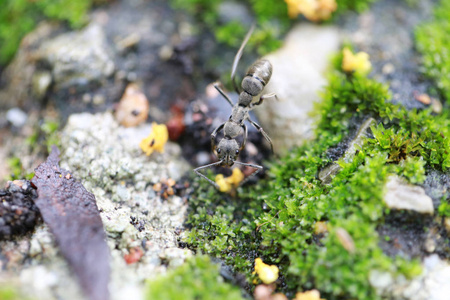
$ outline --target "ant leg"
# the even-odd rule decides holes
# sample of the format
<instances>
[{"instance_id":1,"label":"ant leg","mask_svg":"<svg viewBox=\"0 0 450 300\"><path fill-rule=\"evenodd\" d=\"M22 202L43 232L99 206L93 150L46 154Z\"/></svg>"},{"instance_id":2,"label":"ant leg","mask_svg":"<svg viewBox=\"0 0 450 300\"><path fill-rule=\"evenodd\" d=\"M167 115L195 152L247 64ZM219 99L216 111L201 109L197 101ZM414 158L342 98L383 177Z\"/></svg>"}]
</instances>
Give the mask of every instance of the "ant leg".
<instances>
[{"instance_id":1,"label":"ant leg","mask_svg":"<svg viewBox=\"0 0 450 300\"><path fill-rule=\"evenodd\" d=\"M238 95L240 92L235 80L235 76L238 64L241 57L243 53L243 50L255 28L255 24L253 23L249 31L245 37L234 59L231 72L231 80L234 88Z\"/></svg>"},{"instance_id":2,"label":"ant leg","mask_svg":"<svg viewBox=\"0 0 450 300\"><path fill-rule=\"evenodd\" d=\"M272 153L273 153L273 145L272 141L268 135L259 124L256 123L250 119L247 120L260 132L269 143L270 144Z\"/></svg>"},{"instance_id":3,"label":"ant leg","mask_svg":"<svg viewBox=\"0 0 450 300\"><path fill-rule=\"evenodd\" d=\"M214 88L226 99L229 104L233 107L234 105L232 101L219 86L219 85L217 82L213 84Z\"/></svg>"},{"instance_id":4,"label":"ant leg","mask_svg":"<svg viewBox=\"0 0 450 300\"><path fill-rule=\"evenodd\" d=\"M234 163L245 166L247 166L257 169L239 184L241 185L240 186L244 184L248 181L250 177L255 175L260 171L264 168L263 167L255 164L244 163L236 161Z\"/></svg>"},{"instance_id":5,"label":"ant leg","mask_svg":"<svg viewBox=\"0 0 450 300\"><path fill-rule=\"evenodd\" d=\"M215 139L218 132L224 127L225 123L224 123L220 125L211 133L211 143L212 151L215 152L216 145L215 143Z\"/></svg>"},{"instance_id":6,"label":"ant leg","mask_svg":"<svg viewBox=\"0 0 450 300\"><path fill-rule=\"evenodd\" d=\"M222 163L222 160L220 161L206 165L199 167L195 169L194 170L195 173L205 179L211 184L215 187L218 188L220 187L214 182L210 179L200 172L200 170L207 168L210 168L214 166L219 165Z\"/></svg>"},{"instance_id":7,"label":"ant leg","mask_svg":"<svg viewBox=\"0 0 450 300\"><path fill-rule=\"evenodd\" d=\"M274 97L278 102L278 99L275 93L269 93L271 94L266 94L261 96L258 102L253 103L250 105L250 109L253 109L254 106L258 106L258 105L262 104L265 99L271 98Z\"/></svg>"},{"instance_id":8,"label":"ant leg","mask_svg":"<svg viewBox=\"0 0 450 300\"><path fill-rule=\"evenodd\" d=\"M244 137L243 142L239 150L240 151L242 151L245 147L247 140L248 132L247 127L245 124L243 125L242 126L244 130Z\"/></svg>"}]
</instances>

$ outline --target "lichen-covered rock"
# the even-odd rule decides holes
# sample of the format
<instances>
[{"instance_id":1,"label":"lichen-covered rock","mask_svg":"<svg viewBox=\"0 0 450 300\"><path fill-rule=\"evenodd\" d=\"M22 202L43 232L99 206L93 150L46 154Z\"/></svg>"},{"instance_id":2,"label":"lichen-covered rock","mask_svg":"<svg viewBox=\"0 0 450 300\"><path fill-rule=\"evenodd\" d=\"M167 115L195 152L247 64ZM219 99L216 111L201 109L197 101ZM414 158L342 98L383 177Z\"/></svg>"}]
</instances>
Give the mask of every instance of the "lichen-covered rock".
<instances>
[{"instance_id":1,"label":"lichen-covered rock","mask_svg":"<svg viewBox=\"0 0 450 300\"><path fill-rule=\"evenodd\" d=\"M51 68L53 81L57 88L66 87L73 85L85 85L91 82L96 82L113 74L115 68L112 56L112 50L106 41L105 35L102 28L98 25L94 23L79 32L71 32L61 35L54 39L43 43L39 51L40 60L48 64Z\"/></svg>"},{"instance_id":2,"label":"lichen-covered rock","mask_svg":"<svg viewBox=\"0 0 450 300\"><path fill-rule=\"evenodd\" d=\"M401 180L398 176L391 176L388 180L385 186L386 191L383 199L386 204L389 208L403 210L410 210L425 214L433 214L434 211L432 199L426 195L423 187L410 185Z\"/></svg>"},{"instance_id":3,"label":"lichen-covered rock","mask_svg":"<svg viewBox=\"0 0 450 300\"><path fill-rule=\"evenodd\" d=\"M302 25L295 26L288 35L282 48L273 53L266 56L273 66L273 76L263 92L268 93L275 93L280 101L271 99L267 100L260 106L255 111L262 126L272 139L275 146L273 150L277 153L284 153L290 148L303 144L305 140L313 139L314 119L308 114L312 111L314 103L320 100L319 92L326 83L323 73L328 63L328 57L338 49L340 41L337 28L324 26Z\"/></svg>"},{"instance_id":4,"label":"lichen-covered rock","mask_svg":"<svg viewBox=\"0 0 450 300\"><path fill-rule=\"evenodd\" d=\"M422 274L411 280L407 279L403 276L394 277L388 273L384 272L374 271L370 272L369 280L372 286L376 288L379 294L391 298L401 300L446 300L450 294L450 266L448 262L440 259L438 255L434 254L427 257L423 260L423 269Z\"/></svg>"},{"instance_id":5,"label":"lichen-covered rock","mask_svg":"<svg viewBox=\"0 0 450 300\"><path fill-rule=\"evenodd\" d=\"M165 200L152 186L170 178L177 182L185 172L191 169L181 157L181 150L177 144L167 143L163 154L155 153L147 157L139 147L139 142L151 132L151 125L145 124L137 127L127 128L119 126L110 113L92 115L86 113L71 116L63 132L61 141L64 151L62 161L77 177L82 178L83 183L96 197L107 234L112 254L112 275L111 294L113 298L122 299L126 292L139 294L142 281L164 271L166 267L161 262L178 265L187 256L186 251L175 251L171 250L170 254L161 255L171 249L178 248L177 235L183 227L186 203L179 195L169 196ZM143 256L132 264L127 264L125 258L137 247L143 250Z\"/></svg>"},{"instance_id":6,"label":"lichen-covered rock","mask_svg":"<svg viewBox=\"0 0 450 300\"><path fill-rule=\"evenodd\" d=\"M131 128L122 127L115 120L111 112L100 114L80 114L71 116L61 134L61 165L70 170L74 177L79 178L88 191L92 192L95 196L107 237L107 243L111 253L111 274L110 287L111 299L142 299L143 295L144 280L166 272L167 267L178 266L188 257L192 255L190 250L179 248L178 240L183 231L187 203L182 194L184 183L179 183L181 176L191 169L181 156L181 148L173 143L166 144L164 153L155 153L147 157L139 147L139 142L151 132L151 124L146 124ZM46 226L40 226L20 248L13 242L0 242L1 255L9 253L5 273L6 278L13 280L20 280L25 295L33 295L37 299L81 299L80 292L75 279L70 273L69 266L60 255L54 239ZM155 190L154 186L164 186L170 183L172 193L163 193L164 188ZM49 280L37 280L37 275ZM27 263L21 263L27 256Z\"/></svg>"}]
</instances>

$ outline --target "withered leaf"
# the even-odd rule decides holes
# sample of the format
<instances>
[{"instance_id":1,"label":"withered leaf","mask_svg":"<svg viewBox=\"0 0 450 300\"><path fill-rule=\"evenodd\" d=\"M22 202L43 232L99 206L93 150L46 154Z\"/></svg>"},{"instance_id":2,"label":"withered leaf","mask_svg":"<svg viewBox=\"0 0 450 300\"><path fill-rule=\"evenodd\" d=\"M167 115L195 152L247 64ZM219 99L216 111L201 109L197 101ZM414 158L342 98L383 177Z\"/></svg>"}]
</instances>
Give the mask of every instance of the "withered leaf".
<instances>
[{"instance_id":1,"label":"withered leaf","mask_svg":"<svg viewBox=\"0 0 450 300\"><path fill-rule=\"evenodd\" d=\"M35 202L41 213L44 221L54 235L61 252L77 276L86 295L92 300L102 300L109 299L108 284L110 273L109 261L110 257L102 222L96 203L94 195L86 190L80 182L76 181L70 172L59 167L59 149L53 145L51 153L45 162L35 169L35 175L32 182L37 189L38 197Z\"/></svg>"}]
</instances>

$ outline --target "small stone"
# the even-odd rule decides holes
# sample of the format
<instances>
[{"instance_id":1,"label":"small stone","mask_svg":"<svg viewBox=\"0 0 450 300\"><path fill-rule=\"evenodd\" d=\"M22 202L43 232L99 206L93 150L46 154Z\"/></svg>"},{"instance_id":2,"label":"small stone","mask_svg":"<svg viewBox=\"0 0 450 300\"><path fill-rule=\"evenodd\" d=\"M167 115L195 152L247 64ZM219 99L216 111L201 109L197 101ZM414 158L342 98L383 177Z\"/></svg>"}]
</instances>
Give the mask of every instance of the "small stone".
<instances>
[{"instance_id":1,"label":"small stone","mask_svg":"<svg viewBox=\"0 0 450 300\"><path fill-rule=\"evenodd\" d=\"M393 282L393 278L391 274L389 272L385 272L376 270L372 270L369 274L369 281L372 286L378 290L384 290L391 286Z\"/></svg>"},{"instance_id":2,"label":"small stone","mask_svg":"<svg viewBox=\"0 0 450 300\"><path fill-rule=\"evenodd\" d=\"M447 235L450 236L450 218L448 217L444 219L444 225L447 232Z\"/></svg>"},{"instance_id":3,"label":"small stone","mask_svg":"<svg viewBox=\"0 0 450 300\"><path fill-rule=\"evenodd\" d=\"M392 63L389 63L385 64L382 68L382 70L383 74L387 74L385 75L391 74L395 72L395 67Z\"/></svg>"},{"instance_id":4,"label":"small stone","mask_svg":"<svg viewBox=\"0 0 450 300\"><path fill-rule=\"evenodd\" d=\"M106 99L105 98L104 96L100 94L96 94L93 98L92 101L93 104L98 106L104 104Z\"/></svg>"},{"instance_id":5,"label":"small stone","mask_svg":"<svg viewBox=\"0 0 450 300\"><path fill-rule=\"evenodd\" d=\"M141 38L140 34L134 32L124 38L117 41L116 44L118 49L120 50L124 50L135 46L140 42Z\"/></svg>"},{"instance_id":6,"label":"small stone","mask_svg":"<svg viewBox=\"0 0 450 300\"><path fill-rule=\"evenodd\" d=\"M426 105L429 105L431 102L431 97L427 94L418 94L420 95L415 95L415 99L420 102Z\"/></svg>"},{"instance_id":7,"label":"small stone","mask_svg":"<svg viewBox=\"0 0 450 300\"><path fill-rule=\"evenodd\" d=\"M159 52L159 56L162 61L168 61L173 55L173 47L172 47L168 45L163 45L165 46L162 46Z\"/></svg>"},{"instance_id":8,"label":"small stone","mask_svg":"<svg viewBox=\"0 0 450 300\"><path fill-rule=\"evenodd\" d=\"M393 209L406 210L410 210L418 212L424 214L433 214L434 210L432 200L429 196L426 195L424 190L422 187L406 184L401 178L397 176L390 176L385 186L385 190L384 201L389 208Z\"/></svg>"},{"instance_id":9,"label":"small stone","mask_svg":"<svg viewBox=\"0 0 450 300\"><path fill-rule=\"evenodd\" d=\"M25 125L26 121L28 117L27 114L20 109L18 108L13 108L9 110L8 110L6 115L6 119L15 127L19 128Z\"/></svg>"},{"instance_id":10,"label":"small stone","mask_svg":"<svg viewBox=\"0 0 450 300\"><path fill-rule=\"evenodd\" d=\"M336 234L338 238L338 239L342 245L348 252L353 253L354 253L356 249L355 246L353 239L350 235L345 229L341 228L337 228L336 230Z\"/></svg>"},{"instance_id":11,"label":"small stone","mask_svg":"<svg viewBox=\"0 0 450 300\"><path fill-rule=\"evenodd\" d=\"M50 72L48 71L43 71L41 72L37 72L33 74L32 83L32 87L33 91L37 97L41 98L44 97L52 81L52 76Z\"/></svg>"},{"instance_id":12,"label":"small stone","mask_svg":"<svg viewBox=\"0 0 450 300\"><path fill-rule=\"evenodd\" d=\"M259 284L255 289L253 294L255 299L256 300L270 300L272 294L275 289L274 285Z\"/></svg>"},{"instance_id":13,"label":"small stone","mask_svg":"<svg viewBox=\"0 0 450 300\"><path fill-rule=\"evenodd\" d=\"M288 298L282 293L275 293L277 294L273 294L271 297L271 300L288 300Z\"/></svg>"},{"instance_id":14,"label":"small stone","mask_svg":"<svg viewBox=\"0 0 450 300\"><path fill-rule=\"evenodd\" d=\"M200 152L198 152L195 157L198 165L205 165L211 162L210 155L208 152L202 151Z\"/></svg>"},{"instance_id":15,"label":"small stone","mask_svg":"<svg viewBox=\"0 0 450 300\"><path fill-rule=\"evenodd\" d=\"M29 255L32 257L34 257L42 253L42 249L41 245L37 239L33 238L30 243Z\"/></svg>"},{"instance_id":16,"label":"small stone","mask_svg":"<svg viewBox=\"0 0 450 300\"><path fill-rule=\"evenodd\" d=\"M148 100L136 84L129 84L126 89L120 101L115 113L116 118L120 124L126 127L133 127L145 122L148 116L149 108Z\"/></svg>"},{"instance_id":17,"label":"small stone","mask_svg":"<svg viewBox=\"0 0 450 300\"><path fill-rule=\"evenodd\" d=\"M431 98L431 103L432 111L437 114L438 114L442 113L443 107L442 103L437 99L433 98Z\"/></svg>"},{"instance_id":18,"label":"small stone","mask_svg":"<svg viewBox=\"0 0 450 300\"><path fill-rule=\"evenodd\" d=\"M436 243L433 238L429 237L425 240L425 241L424 245L425 249L428 253L433 253L435 251L436 247Z\"/></svg>"}]
</instances>

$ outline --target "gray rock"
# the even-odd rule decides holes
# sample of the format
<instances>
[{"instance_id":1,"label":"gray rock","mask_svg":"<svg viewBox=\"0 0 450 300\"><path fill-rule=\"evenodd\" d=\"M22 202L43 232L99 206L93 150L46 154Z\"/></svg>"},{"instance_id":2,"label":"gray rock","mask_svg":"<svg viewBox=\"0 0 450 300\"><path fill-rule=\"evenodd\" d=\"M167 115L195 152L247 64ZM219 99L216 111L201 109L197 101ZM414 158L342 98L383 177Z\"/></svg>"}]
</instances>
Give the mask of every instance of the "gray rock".
<instances>
[{"instance_id":1,"label":"gray rock","mask_svg":"<svg viewBox=\"0 0 450 300\"><path fill-rule=\"evenodd\" d=\"M266 56L273 66L273 75L265 89L265 93L276 93L279 101L268 99L260 106L255 111L262 126L273 140L275 152L281 154L293 147L303 144L305 140L313 139L314 119L308 114L312 111L314 103L320 100L319 91L327 84L323 74L328 64L330 55L339 49L340 39L338 31L336 27L309 25L302 24L293 28L289 33L282 48Z\"/></svg>"},{"instance_id":2,"label":"gray rock","mask_svg":"<svg viewBox=\"0 0 450 300\"><path fill-rule=\"evenodd\" d=\"M166 144L164 153L154 153L147 157L139 147L139 142L151 132L151 125L147 124L126 128L118 125L110 112L101 114L80 114L72 115L62 133L61 143L66 146L60 161L73 171L75 177L81 177L86 188L92 191L96 197L98 207L102 210L101 215L108 237L112 255L112 281L110 287L114 299L123 299L125 290L132 294L138 295L142 294L143 280L165 271L166 266L162 265L159 255L169 249L171 254L164 258L169 265L179 265L187 255L185 250L176 251L178 246L177 242L176 228L182 229L187 205L179 196L171 196L164 200L153 189L153 184L172 178L177 181L185 172L190 171L190 167L181 156L181 150L177 144L170 143ZM124 261L124 256L130 248L141 247L142 243L146 245L146 252L139 261L129 266ZM136 218L138 225L131 224L131 217Z\"/></svg>"},{"instance_id":3,"label":"gray rock","mask_svg":"<svg viewBox=\"0 0 450 300\"><path fill-rule=\"evenodd\" d=\"M107 242L111 252L111 273L110 290L112 299L127 299L132 295L136 299L143 299L145 280L165 273L167 268L178 266L191 254L190 250L178 248L177 240L183 232L187 205L187 201L175 195L162 198L159 192L153 190L153 185L169 178L178 180L191 168L181 156L181 150L178 145L170 142L166 144L164 153L154 153L147 157L139 147L139 142L151 132L151 125L146 124L136 127L126 128L119 126L111 112L101 114L77 114L71 116L61 134L61 142L62 148L61 163L95 195L107 236ZM71 275L68 265L59 254L52 236L47 227L43 225L38 227L27 242L27 247L18 247L14 241L0 241L0 250L5 251L14 250L18 257L27 257L27 264L18 266L14 272L7 273L6 278L20 281L21 285L26 286L25 295L33 295L33 299L81 299L77 282ZM129 265L123 257L136 247L142 249L142 257ZM0 271L0 282L3 277ZM35 276L42 276L42 280Z\"/></svg>"},{"instance_id":4,"label":"gray rock","mask_svg":"<svg viewBox=\"0 0 450 300\"><path fill-rule=\"evenodd\" d=\"M32 86L34 94L40 99L44 97L49 87L52 82L52 76L50 72L48 71L40 71L42 72L37 72L33 74L32 82Z\"/></svg>"},{"instance_id":5,"label":"gray rock","mask_svg":"<svg viewBox=\"0 0 450 300\"><path fill-rule=\"evenodd\" d=\"M450 294L450 267L449 263L440 259L438 255L434 254L427 257L423 260L423 269L422 274L411 280L406 279L404 276L399 276L395 277L391 273L374 270L369 273L369 283L376 289L378 294L386 298L401 300L447 300Z\"/></svg>"},{"instance_id":6,"label":"gray rock","mask_svg":"<svg viewBox=\"0 0 450 300\"><path fill-rule=\"evenodd\" d=\"M19 128L23 126L26 123L28 115L20 109L18 108L13 108L9 110L8 110L6 115L6 119L15 127Z\"/></svg>"},{"instance_id":7,"label":"gray rock","mask_svg":"<svg viewBox=\"0 0 450 300\"><path fill-rule=\"evenodd\" d=\"M432 199L426 195L424 190L421 186L416 186L405 183L400 177L396 176L390 176L385 186L385 194L383 199L386 204L389 208L401 210L410 210L418 212L424 214L433 214L434 211Z\"/></svg>"},{"instance_id":8,"label":"gray rock","mask_svg":"<svg viewBox=\"0 0 450 300\"><path fill-rule=\"evenodd\" d=\"M112 75L115 68L112 58L112 51L107 42L102 27L94 23L79 32L71 32L61 35L54 39L43 43L40 49L40 54L41 60L49 64L51 68L54 82L57 88L62 88L74 85L85 85L91 82L97 82Z\"/></svg>"},{"instance_id":9,"label":"gray rock","mask_svg":"<svg viewBox=\"0 0 450 300\"><path fill-rule=\"evenodd\" d=\"M253 21L253 17L249 13L247 6L240 2L232 1L224 1L219 4L218 13L219 11L219 18L222 23L225 24L229 22L236 21L240 23L249 25Z\"/></svg>"}]
</instances>

